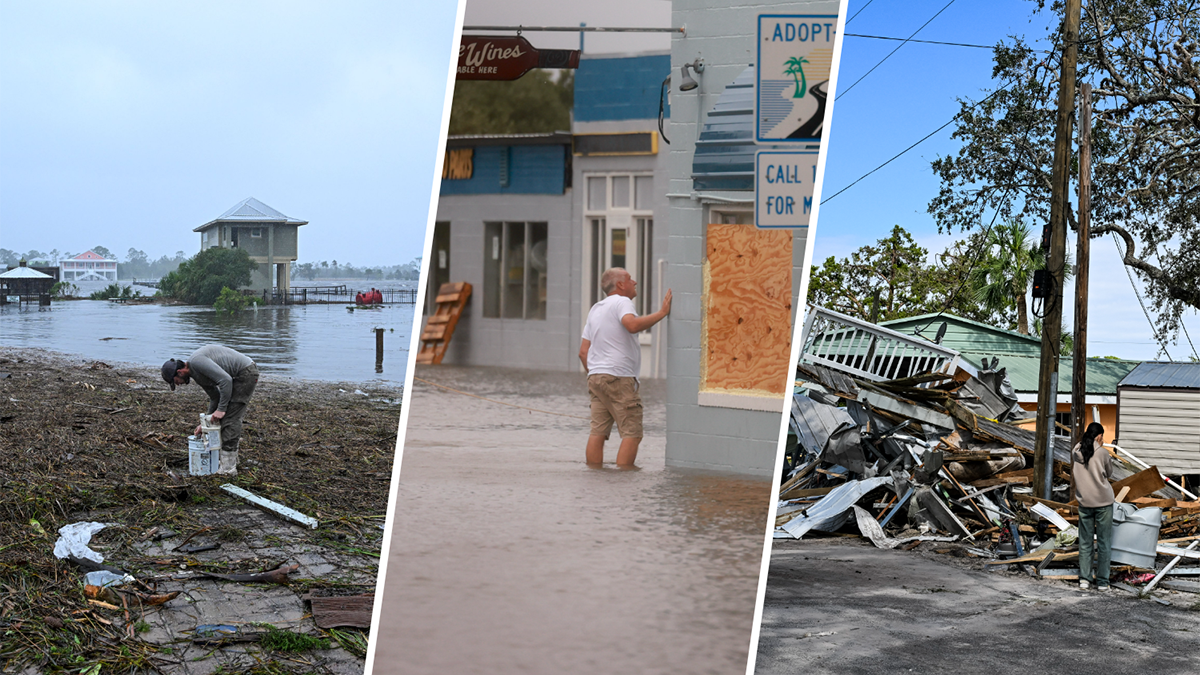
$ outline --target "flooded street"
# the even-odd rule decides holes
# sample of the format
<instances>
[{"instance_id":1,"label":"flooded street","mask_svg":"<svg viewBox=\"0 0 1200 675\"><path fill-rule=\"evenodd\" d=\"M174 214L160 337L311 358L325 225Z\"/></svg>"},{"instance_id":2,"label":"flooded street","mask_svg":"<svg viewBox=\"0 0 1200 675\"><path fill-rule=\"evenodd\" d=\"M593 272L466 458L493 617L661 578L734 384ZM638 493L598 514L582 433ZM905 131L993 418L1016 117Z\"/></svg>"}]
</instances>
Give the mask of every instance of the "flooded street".
<instances>
[{"instance_id":1,"label":"flooded street","mask_svg":"<svg viewBox=\"0 0 1200 675\"><path fill-rule=\"evenodd\" d=\"M745 671L771 483L737 476L664 467L664 380L643 383L646 434L634 473L614 470L617 433L606 444L606 469L589 469L583 463L588 421L562 415L587 416L588 400L584 375L484 368L438 366L417 368L395 516L374 673L741 673ZM553 415L510 407L432 387L421 379L497 400L561 414Z\"/></svg>"},{"instance_id":2,"label":"flooded street","mask_svg":"<svg viewBox=\"0 0 1200 675\"><path fill-rule=\"evenodd\" d=\"M267 306L232 316L222 315L207 307L123 304L102 301L55 301L49 311L12 305L0 308L0 345L15 347L39 347L99 360L159 365L168 358L184 359L198 347L214 342L235 348L253 358L264 373L304 379L353 382L386 381L394 384L404 382L415 305L389 304L380 309L348 311L344 304ZM375 373L375 327L385 328L383 373Z\"/></svg>"}]
</instances>

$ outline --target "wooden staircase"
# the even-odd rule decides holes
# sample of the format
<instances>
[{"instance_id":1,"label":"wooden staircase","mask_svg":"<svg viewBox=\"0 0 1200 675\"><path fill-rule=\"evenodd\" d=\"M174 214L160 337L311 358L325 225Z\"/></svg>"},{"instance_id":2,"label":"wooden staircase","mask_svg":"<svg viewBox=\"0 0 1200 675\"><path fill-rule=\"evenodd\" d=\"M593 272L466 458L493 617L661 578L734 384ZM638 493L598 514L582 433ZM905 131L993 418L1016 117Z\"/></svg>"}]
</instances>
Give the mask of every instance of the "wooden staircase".
<instances>
[{"instance_id":1,"label":"wooden staircase","mask_svg":"<svg viewBox=\"0 0 1200 675\"><path fill-rule=\"evenodd\" d=\"M420 339L420 349L416 357L416 364L439 364L442 360L459 319L471 294L472 288L468 282L445 283L440 286L435 301L437 305L435 312L429 316Z\"/></svg>"}]
</instances>

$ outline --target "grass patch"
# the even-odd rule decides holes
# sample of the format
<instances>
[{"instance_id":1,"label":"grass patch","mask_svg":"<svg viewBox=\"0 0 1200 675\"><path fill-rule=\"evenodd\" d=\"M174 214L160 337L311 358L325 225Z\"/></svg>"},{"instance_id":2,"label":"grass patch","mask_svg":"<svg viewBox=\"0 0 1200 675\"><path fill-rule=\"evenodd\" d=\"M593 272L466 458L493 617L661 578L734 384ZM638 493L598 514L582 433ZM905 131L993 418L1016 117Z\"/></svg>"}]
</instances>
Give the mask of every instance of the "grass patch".
<instances>
[{"instance_id":1,"label":"grass patch","mask_svg":"<svg viewBox=\"0 0 1200 675\"><path fill-rule=\"evenodd\" d=\"M357 631L330 629L329 633L333 639L340 646L348 652L356 656L365 658L368 646L368 639L366 634Z\"/></svg>"},{"instance_id":2,"label":"grass patch","mask_svg":"<svg viewBox=\"0 0 1200 675\"><path fill-rule=\"evenodd\" d=\"M263 626L268 631L259 639L259 644L264 648L272 651L297 653L317 649L329 649L331 644L328 640L286 630L279 629L272 625L267 624Z\"/></svg>"}]
</instances>

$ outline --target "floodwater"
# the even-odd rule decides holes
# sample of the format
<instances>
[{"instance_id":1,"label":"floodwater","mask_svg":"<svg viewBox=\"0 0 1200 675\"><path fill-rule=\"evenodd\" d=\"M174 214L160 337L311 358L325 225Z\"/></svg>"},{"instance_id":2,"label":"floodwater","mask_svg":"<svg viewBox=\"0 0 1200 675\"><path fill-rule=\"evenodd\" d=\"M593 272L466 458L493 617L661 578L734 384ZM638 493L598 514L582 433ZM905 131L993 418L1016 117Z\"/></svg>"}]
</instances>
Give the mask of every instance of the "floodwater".
<instances>
[{"instance_id":1,"label":"floodwater","mask_svg":"<svg viewBox=\"0 0 1200 675\"><path fill-rule=\"evenodd\" d=\"M588 400L584 375L487 368L420 366L415 373L386 577L373 674L449 673L745 673L771 486L767 481L726 474L664 467L664 381L643 382L646 435L637 458L641 471L615 471L616 432L607 444L605 469L588 469L583 462L588 422L563 415L587 416ZM432 387L424 379L480 396L560 414L555 415L509 407Z\"/></svg>"},{"instance_id":2,"label":"floodwater","mask_svg":"<svg viewBox=\"0 0 1200 675\"><path fill-rule=\"evenodd\" d=\"M195 348L212 343L227 345L252 357L263 373L305 379L343 382L378 381L395 384L404 382L415 308L413 304L390 304L379 309L347 311L346 304L266 306L229 317L207 307L124 304L103 301L55 301L49 310L27 305L22 308L12 305L0 308L0 344L13 347L34 347L80 355L88 359L158 365L169 358L185 359ZM373 328L385 328L383 373L375 373L376 338Z\"/></svg>"}]
</instances>

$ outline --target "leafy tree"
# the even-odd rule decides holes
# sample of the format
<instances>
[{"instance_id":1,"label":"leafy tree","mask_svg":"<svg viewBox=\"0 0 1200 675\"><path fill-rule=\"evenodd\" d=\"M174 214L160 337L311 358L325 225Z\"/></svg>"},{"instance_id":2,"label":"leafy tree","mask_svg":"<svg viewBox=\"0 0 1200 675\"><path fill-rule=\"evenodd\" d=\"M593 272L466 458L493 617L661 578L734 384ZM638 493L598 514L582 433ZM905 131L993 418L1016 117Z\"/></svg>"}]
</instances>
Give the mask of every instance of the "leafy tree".
<instances>
[{"instance_id":1,"label":"leafy tree","mask_svg":"<svg viewBox=\"0 0 1200 675\"><path fill-rule=\"evenodd\" d=\"M550 132L570 129L570 113L573 103L574 75L572 71L532 70L516 81L461 81L455 84L449 130L450 135L529 133Z\"/></svg>"},{"instance_id":2,"label":"leafy tree","mask_svg":"<svg viewBox=\"0 0 1200 675\"><path fill-rule=\"evenodd\" d=\"M75 296L80 290L76 284L66 281L58 281L50 288L50 295L54 298L65 298Z\"/></svg>"},{"instance_id":3,"label":"leafy tree","mask_svg":"<svg viewBox=\"0 0 1200 675\"><path fill-rule=\"evenodd\" d=\"M1033 271L1045 268L1045 254L1040 248L1035 248L1029 227L1018 220L993 226L987 233L985 248L977 264L970 271L970 282L980 303L995 312L1010 317L1012 310L1016 311L1016 331L1025 335L1030 335L1026 294L1032 283Z\"/></svg>"},{"instance_id":4,"label":"leafy tree","mask_svg":"<svg viewBox=\"0 0 1200 675\"><path fill-rule=\"evenodd\" d=\"M10 266L14 266L19 265L20 255L13 251L8 249L0 248L0 264Z\"/></svg>"},{"instance_id":5,"label":"leafy tree","mask_svg":"<svg viewBox=\"0 0 1200 675\"><path fill-rule=\"evenodd\" d=\"M879 291L879 320L884 321L924 313L930 309L930 290L926 266L927 250L917 244L908 232L896 224L890 236L880 240L874 245L864 246L851 253L850 257L839 261L832 257L827 258L820 267L814 266L810 277L809 298L811 302L860 318L869 319L874 292Z\"/></svg>"},{"instance_id":6,"label":"leafy tree","mask_svg":"<svg viewBox=\"0 0 1200 675\"><path fill-rule=\"evenodd\" d=\"M114 260L118 257L112 254L110 250L103 246L97 246L90 249L90 250L106 259Z\"/></svg>"},{"instance_id":7,"label":"leafy tree","mask_svg":"<svg viewBox=\"0 0 1200 675\"><path fill-rule=\"evenodd\" d=\"M252 273L257 267L244 249L214 247L206 249L179 265L178 269L162 277L159 289L163 296L175 298L190 304L212 305L217 299L224 287L238 288L249 284Z\"/></svg>"},{"instance_id":8,"label":"leafy tree","mask_svg":"<svg viewBox=\"0 0 1200 675\"><path fill-rule=\"evenodd\" d=\"M1114 235L1123 241L1124 261L1146 283L1146 292L1157 313L1156 335L1161 344L1175 337L1185 308L1200 308L1200 114L1200 95L1197 46L1200 41L1200 16L1191 0L1109 0L1086 3L1079 35L1079 81L1093 84L1092 207L1092 236ZM1049 221L1058 64L1019 38L995 47L993 76L1000 84L979 105L963 100L954 136L963 142L957 153L932 162L942 187L928 207L944 232L977 228L982 211L996 209L1004 220ZM1077 173L1077 158L1072 158L1072 172ZM1050 10L1062 12L1057 0Z\"/></svg>"},{"instance_id":9,"label":"leafy tree","mask_svg":"<svg viewBox=\"0 0 1200 675\"><path fill-rule=\"evenodd\" d=\"M214 309L221 313L235 314L242 312L247 306L259 304L260 299L256 296L249 296L228 287L223 287L213 305Z\"/></svg>"},{"instance_id":10,"label":"leafy tree","mask_svg":"<svg viewBox=\"0 0 1200 675\"><path fill-rule=\"evenodd\" d=\"M121 286L117 283L112 283L103 289L90 294L89 298L92 300L104 300L116 298L125 299L129 299L141 297L141 292L133 290L131 286Z\"/></svg>"}]
</instances>

